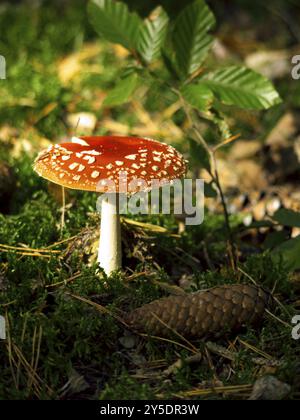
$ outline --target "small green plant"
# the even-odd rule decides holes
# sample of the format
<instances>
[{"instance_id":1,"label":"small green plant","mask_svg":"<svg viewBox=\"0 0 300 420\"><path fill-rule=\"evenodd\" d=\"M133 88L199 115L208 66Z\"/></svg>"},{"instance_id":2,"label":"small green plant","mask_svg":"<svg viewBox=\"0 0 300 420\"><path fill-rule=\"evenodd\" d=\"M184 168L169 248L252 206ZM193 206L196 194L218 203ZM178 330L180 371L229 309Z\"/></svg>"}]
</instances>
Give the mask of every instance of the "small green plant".
<instances>
[{"instance_id":1,"label":"small green plant","mask_svg":"<svg viewBox=\"0 0 300 420\"><path fill-rule=\"evenodd\" d=\"M143 22L136 13L129 11L126 5L121 2L112 0L91 0L88 6L90 20L96 31L109 41L121 45L130 51L131 55L128 60L128 64L119 82L105 100L105 105L118 105L126 102L131 98L138 86L150 77L154 78L157 83L166 85L183 100L183 107L188 106L200 113L200 117L210 120L221 128L221 138L227 139L230 135L229 131L222 129L222 123L219 110L219 104L231 105L246 109L258 110L267 109L281 101L279 95L272 85L265 77L245 67L233 65L223 68L215 68L211 71L207 71L206 61L214 41L214 37L211 33L215 25L215 18L212 12L203 0L197 0L186 8L172 21L160 6ZM167 70L163 73L157 71L158 63Z\"/></svg>"},{"instance_id":2,"label":"small green plant","mask_svg":"<svg viewBox=\"0 0 300 420\"><path fill-rule=\"evenodd\" d=\"M254 71L239 65L231 65L227 67L219 67L207 59L214 42L212 32L216 23L215 16L203 0L197 0L183 9L175 19L170 19L162 7L156 8L144 22L136 13L130 11L124 3L112 0L91 0L88 6L89 18L96 31L110 42L120 44L130 52L127 64L119 81L105 99L104 106L115 106L123 104L130 100L140 86L145 85L150 89L154 84L164 92L171 92L175 101L180 101L183 114L190 124L187 136L190 142L190 153L199 166L203 167L211 174L212 185L218 192L223 205L230 247L231 260L234 266L234 247L226 204L219 177L215 155L216 150L231 141L233 137L226 118L226 111L230 110L229 106L250 110L265 110L281 102L279 95L269 80ZM205 121L217 130L215 137L220 140L211 145L202 134L203 130L200 126Z\"/></svg>"},{"instance_id":3,"label":"small green plant","mask_svg":"<svg viewBox=\"0 0 300 420\"><path fill-rule=\"evenodd\" d=\"M291 226L300 227L299 213L281 209L266 221L256 223L250 228L264 226L270 228L272 236L262 245L265 252L257 252L259 248L243 247L239 239L244 212L230 216L230 226L242 253L237 272L225 263L227 237L222 214L208 213L202 225L189 227L179 237L177 220L168 216L147 215L147 226L142 215L137 218L145 228L123 222L127 272L116 274L105 284L95 275L96 267L91 258L99 217L94 213L97 195L73 190L68 192L69 209L62 238L60 230L60 195L32 171L32 161L45 137L55 142L67 135L66 118L71 112L95 112L100 122L94 133L101 135L112 129L101 123L107 118L114 118L127 127L135 127L140 121L133 111L137 97L153 119L171 105L171 109L179 109L172 116L173 121L187 131L183 142L177 145L185 154L190 149L190 164L211 170L213 163L198 137L200 132L212 152L231 137L228 121L237 121L230 108L222 103L219 96L205 87L198 87L209 73L221 65L207 52L196 73L184 78L174 47L175 21L158 8L145 23L136 15L138 29L151 28L155 40L144 59L140 44L151 45L139 35L139 47L129 47L130 56L112 54L111 44L101 41L101 53L85 62L78 75L67 84L61 82L58 73L58 64L89 49L96 33L87 24L83 10L86 5L84 0L67 1L63 13L56 0L39 7L35 4L7 4L0 12L1 39L0 50L7 61L7 79L0 82L1 128L0 159L12 167L16 180L7 214L0 214L0 316L5 318L6 340L0 340L0 399L148 399L161 398L223 399L248 398L245 388L250 389L256 378L270 372L293 387L291 398L298 397L299 342L291 338L292 321L297 309L298 273L291 278L290 271L299 269L299 237L282 244L283 237L288 239ZM267 314L261 330L249 329L242 331L232 347L230 337L218 340L217 346L207 347L200 341L193 341L193 345L205 356L201 361L194 360L194 353L178 337L171 342L129 334L116 319L144 304L168 295L178 285L191 292L226 284L250 282L250 278L267 289L273 290L282 304L272 309L273 316ZM278 106L261 125L263 132L271 130L271 122L282 110ZM113 94L107 96L105 106L112 109L99 109L99 100L111 85ZM294 106L298 106L300 96L291 78L293 93L288 95ZM225 387L223 394L204 394L217 386L216 377ZM197 90L195 105L187 95L185 89ZM216 196L216 187L207 185L207 195ZM43 113L50 103L57 105L48 116ZM149 2L132 1L128 4L138 3L139 8L149 7ZM248 1L232 1L233 8ZM105 315L99 310L102 305L110 312ZM110 1L111 7L120 7L117 1ZM282 92L290 84L283 80ZM164 30L163 43L157 34ZM254 236L259 245L261 235ZM12 128L5 134L7 123ZM158 229L145 229L157 224ZM237 24L231 31L240 30ZM124 104L133 99L131 106ZM128 12L125 7L124 20Z\"/></svg>"}]
</instances>

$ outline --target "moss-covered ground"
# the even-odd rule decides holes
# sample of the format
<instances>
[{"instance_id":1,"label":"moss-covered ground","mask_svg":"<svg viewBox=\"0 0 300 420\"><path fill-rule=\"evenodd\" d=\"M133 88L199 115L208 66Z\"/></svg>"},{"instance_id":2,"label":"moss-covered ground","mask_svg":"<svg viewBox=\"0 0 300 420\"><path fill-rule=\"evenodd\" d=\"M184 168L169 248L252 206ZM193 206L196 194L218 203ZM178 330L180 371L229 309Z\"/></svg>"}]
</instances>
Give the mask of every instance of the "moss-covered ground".
<instances>
[{"instance_id":1,"label":"moss-covered ground","mask_svg":"<svg viewBox=\"0 0 300 420\"><path fill-rule=\"evenodd\" d=\"M97 194L75 191L67 192L67 205L64 226L61 230L61 191L40 178L32 169L33 158L44 146L73 134L75 129L66 123L68 115L84 111L93 113L99 122L94 131L98 134L116 131L125 125L130 130L140 124L140 115L133 104L107 110L101 107L104 94L113 84L122 65L123 52L98 41L86 20L84 2L76 1L64 9L50 4L42 7L9 6L0 13L1 40L0 51L7 59L8 79L0 82L0 160L12 166L14 183L6 208L0 215L0 312L7 320L7 339L0 341L0 399L100 399L209 398L216 399L247 398L256 379L265 374L271 374L291 386L290 398L299 398L299 343L291 338L291 320L297 310L297 276L288 270L285 263L251 242L246 250L244 238L252 237L243 224L243 216L237 214L231 217L231 228L241 251L238 271L231 268L227 255L226 232L223 215L207 211L204 224L198 227L190 227L178 235L178 221L172 216L127 216L133 221L140 221L139 225L123 222L124 271L108 279L102 274L96 275L95 250L99 227L99 216L96 211ZM126 329L118 319L124 313L154 299L170 294L176 285L191 291L223 284L240 282L251 283L251 278L274 293L279 302L265 318L260 329L246 329L238 335L223 337L215 345L196 340L192 343L202 355L201 361L190 362L194 349L176 336L171 342L139 336ZM143 98L144 109L151 115L173 103L169 93L164 97L153 89L151 97ZM67 57L78 62L79 70L68 79ZM172 143L187 155L189 150L182 139L178 138ZM104 121L118 121L120 126L111 128L100 123ZM177 124L184 117L176 112L172 117ZM179 368L169 369L177 360L183 360ZM225 387L219 391L208 390L212 387Z\"/></svg>"}]
</instances>

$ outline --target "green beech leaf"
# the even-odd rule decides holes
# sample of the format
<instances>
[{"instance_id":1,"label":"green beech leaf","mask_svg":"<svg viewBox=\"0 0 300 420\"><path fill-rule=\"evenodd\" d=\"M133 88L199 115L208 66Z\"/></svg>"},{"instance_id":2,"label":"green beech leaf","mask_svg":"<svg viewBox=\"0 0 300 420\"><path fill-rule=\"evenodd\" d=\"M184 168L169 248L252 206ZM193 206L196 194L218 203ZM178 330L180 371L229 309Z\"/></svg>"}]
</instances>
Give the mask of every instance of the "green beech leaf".
<instances>
[{"instance_id":1,"label":"green beech leaf","mask_svg":"<svg viewBox=\"0 0 300 420\"><path fill-rule=\"evenodd\" d=\"M160 55L162 45L163 45L166 37L168 24L169 20L168 16L164 10L160 7L154 10L154 11L149 18L145 20L144 25L142 26L139 34L138 45L137 47L138 51L146 63L150 63Z\"/></svg>"},{"instance_id":2,"label":"green beech leaf","mask_svg":"<svg viewBox=\"0 0 300 420\"><path fill-rule=\"evenodd\" d=\"M207 151L203 146L192 139L189 139L190 151L190 159L192 164L196 167L204 168L209 171L211 167L210 162L210 158Z\"/></svg>"},{"instance_id":3,"label":"green beech leaf","mask_svg":"<svg viewBox=\"0 0 300 420\"><path fill-rule=\"evenodd\" d=\"M204 193L205 197L210 198L217 198L218 196L218 194L215 188L214 189L214 184L212 182L210 183L205 182L204 185Z\"/></svg>"},{"instance_id":4,"label":"green beech leaf","mask_svg":"<svg viewBox=\"0 0 300 420\"><path fill-rule=\"evenodd\" d=\"M289 270L296 270L300 269L300 257L299 259L300 251L300 236L297 237L289 240L282 243L282 244L275 248L272 254L276 262L279 258L282 258L284 262Z\"/></svg>"},{"instance_id":5,"label":"green beech leaf","mask_svg":"<svg viewBox=\"0 0 300 420\"><path fill-rule=\"evenodd\" d=\"M132 73L120 80L118 84L113 88L105 99L102 105L109 106L114 106L123 104L129 101L131 97L138 85L139 81L138 75L136 73Z\"/></svg>"},{"instance_id":6,"label":"green beech leaf","mask_svg":"<svg viewBox=\"0 0 300 420\"><path fill-rule=\"evenodd\" d=\"M127 49L131 50L136 48L137 41L141 23L141 21L138 15L129 11L127 5L121 2L113 0L91 0L88 5L88 11L89 19L97 33L99 34L111 42L123 45Z\"/></svg>"},{"instance_id":7,"label":"green beech leaf","mask_svg":"<svg viewBox=\"0 0 300 420\"><path fill-rule=\"evenodd\" d=\"M200 111L207 112L210 108L212 104L214 96L212 91L208 87L204 85L194 84L190 84L182 87L181 89L181 93L184 99L193 107Z\"/></svg>"},{"instance_id":8,"label":"green beech leaf","mask_svg":"<svg viewBox=\"0 0 300 420\"><path fill-rule=\"evenodd\" d=\"M246 109L255 109L253 110L267 109L281 102L280 96L270 81L263 76L251 70L244 67L234 66L230 66L230 67L211 72L204 76L201 80L200 84L205 86L211 89L220 101L227 105L234 105Z\"/></svg>"},{"instance_id":9,"label":"green beech leaf","mask_svg":"<svg viewBox=\"0 0 300 420\"><path fill-rule=\"evenodd\" d=\"M272 219L280 224L284 226L291 227L296 227L300 228L300 213L287 209L280 209L273 215Z\"/></svg>"},{"instance_id":10,"label":"green beech leaf","mask_svg":"<svg viewBox=\"0 0 300 420\"><path fill-rule=\"evenodd\" d=\"M283 231L276 231L268 234L263 244L263 247L266 249L272 249L279 246L287 240L287 232Z\"/></svg>"},{"instance_id":11,"label":"green beech leaf","mask_svg":"<svg viewBox=\"0 0 300 420\"><path fill-rule=\"evenodd\" d=\"M215 26L215 18L209 7L205 4L204 0L197 0L183 9L183 10L176 19L172 37L175 51L175 57L178 68L183 78L186 78L197 70L198 70L205 58L213 42L213 37L208 32Z\"/></svg>"}]
</instances>

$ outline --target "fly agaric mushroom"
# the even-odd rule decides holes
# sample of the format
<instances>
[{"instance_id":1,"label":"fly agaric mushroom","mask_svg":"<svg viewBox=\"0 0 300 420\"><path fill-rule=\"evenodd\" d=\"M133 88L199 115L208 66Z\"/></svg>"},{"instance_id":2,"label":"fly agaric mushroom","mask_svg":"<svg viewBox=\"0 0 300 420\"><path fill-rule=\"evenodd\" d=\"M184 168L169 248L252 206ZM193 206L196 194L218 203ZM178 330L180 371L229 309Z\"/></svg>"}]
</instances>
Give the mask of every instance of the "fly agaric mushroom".
<instances>
[{"instance_id":1,"label":"fly agaric mushroom","mask_svg":"<svg viewBox=\"0 0 300 420\"><path fill-rule=\"evenodd\" d=\"M72 138L72 142L52 145L45 151L41 152L35 160L34 169L42 177L57 184L71 189L92 191L101 193L108 192L114 195L115 200L102 201L100 238L98 254L98 261L100 265L108 275L121 267L121 245L120 222L118 203L116 195L123 191L119 184L120 174L126 174L127 185L136 185L129 192L133 193L139 191L143 188L148 191L153 185L153 180L158 181L162 186L182 177L186 171L186 164L182 155L169 145L153 140L144 138L113 136L84 136ZM115 187L111 192L108 187L113 183ZM143 182L134 183L135 179Z\"/></svg>"}]
</instances>

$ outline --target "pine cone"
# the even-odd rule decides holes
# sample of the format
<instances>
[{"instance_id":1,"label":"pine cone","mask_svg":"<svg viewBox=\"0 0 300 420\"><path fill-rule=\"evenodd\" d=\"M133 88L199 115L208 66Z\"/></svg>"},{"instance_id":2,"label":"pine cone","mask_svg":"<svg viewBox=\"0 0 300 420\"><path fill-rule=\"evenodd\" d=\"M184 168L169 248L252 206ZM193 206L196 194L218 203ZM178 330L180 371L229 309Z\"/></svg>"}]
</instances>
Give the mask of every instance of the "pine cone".
<instances>
[{"instance_id":1,"label":"pine cone","mask_svg":"<svg viewBox=\"0 0 300 420\"><path fill-rule=\"evenodd\" d=\"M265 310L269 305L271 298L269 294L258 287L239 284L237 285L226 285L185 295L173 296L157 300L136 309L127 315L126 322L138 331L146 332L152 335L169 336L172 329L186 337L194 337L201 338L210 336L218 337L228 332L234 331L246 325L254 325L258 323L263 316Z\"/></svg>"}]
</instances>

